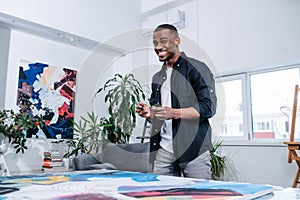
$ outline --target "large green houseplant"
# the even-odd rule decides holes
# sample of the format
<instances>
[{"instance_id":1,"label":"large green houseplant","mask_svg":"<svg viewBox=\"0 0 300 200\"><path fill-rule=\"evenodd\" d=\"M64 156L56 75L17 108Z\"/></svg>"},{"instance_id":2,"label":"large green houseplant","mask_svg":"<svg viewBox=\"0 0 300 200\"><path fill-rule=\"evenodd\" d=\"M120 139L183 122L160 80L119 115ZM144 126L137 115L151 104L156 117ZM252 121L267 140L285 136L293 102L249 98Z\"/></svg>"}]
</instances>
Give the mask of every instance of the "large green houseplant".
<instances>
[{"instance_id":1,"label":"large green houseplant","mask_svg":"<svg viewBox=\"0 0 300 200\"><path fill-rule=\"evenodd\" d=\"M27 149L26 142L27 141L25 133L36 130L38 127L42 127L44 125L44 121L42 117L43 116L32 116L29 114L25 112L17 112L11 109L4 109L0 111L0 134L1 134L3 138L8 140L8 143L12 144L16 151L16 153L22 152L23 154L26 149Z\"/></svg>"},{"instance_id":2,"label":"large green houseplant","mask_svg":"<svg viewBox=\"0 0 300 200\"><path fill-rule=\"evenodd\" d=\"M142 87L139 82L134 76L133 74L126 74L123 76L119 74L115 74L113 78L106 81L103 87L99 88L96 94L97 94L105 90L106 94L104 99L107 104L108 102L108 108L109 116L106 120L107 123L112 125L103 129L106 133L107 137L111 142L118 143L128 143L133 130L136 125L136 114L135 110L136 106L136 103L142 100L145 100L145 95Z\"/></svg>"}]
</instances>

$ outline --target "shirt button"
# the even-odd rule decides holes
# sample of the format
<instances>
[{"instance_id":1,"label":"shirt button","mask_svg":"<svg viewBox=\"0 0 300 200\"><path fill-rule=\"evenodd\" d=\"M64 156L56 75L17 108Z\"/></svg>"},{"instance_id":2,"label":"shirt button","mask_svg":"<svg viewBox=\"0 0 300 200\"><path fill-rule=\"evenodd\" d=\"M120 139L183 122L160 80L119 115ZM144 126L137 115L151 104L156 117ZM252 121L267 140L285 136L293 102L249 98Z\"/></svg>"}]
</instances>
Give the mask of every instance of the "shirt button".
<instances>
[{"instance_id":1,"label":"shirt button","mask_svg":"<svg viewBox=\"0 0 300 200\"><path fill-rule=\"evenodd\" d=\"M178 68L180 65L181 64L177 64Z\"/></svg>"},{"instance_id":2,"label":"shirt button","mask_svg":"<svg viewBox=\"0 0 300 200\"><path fill-rule=\"evenodd\" d=\"M156 91L159 91L159 88L157 88Z\"/></svg>"},{"instance_id":3,"label":"shirt button","mask_svg":"<svg viewBox=\"0 0 300 200\"><path fill-rule=\"evenodd\" d=\"M213 92L215 90L211 89L210 92Z\"/></svg>"},{"instance_id":4,"label":"shirt button","mask_svg":"<svg viewBox=\"0 0 300 200\"><path fill-rule=\"evenodd\" d=\"M166 77L163 77L163 79L166 79Z\"/></svg>"},{"instance_id":5,"label":"shirt button","mask_svg":"<svg viewBox=\"0 0 300 200\"><path fill-rule=\"evenodd\" d=\"M156 143L153 143L154 146L156 146Z\"/></svg>"},{"instance_id":6,"label":"shirt button","mask_svg":"<svg viewBox=\"0 0 300 200\"><path fill-rule=\"evenodd\" d=\"M155 132L159 131L157 130L159 129L155 129Z\"/></svg>"}]
</instances>

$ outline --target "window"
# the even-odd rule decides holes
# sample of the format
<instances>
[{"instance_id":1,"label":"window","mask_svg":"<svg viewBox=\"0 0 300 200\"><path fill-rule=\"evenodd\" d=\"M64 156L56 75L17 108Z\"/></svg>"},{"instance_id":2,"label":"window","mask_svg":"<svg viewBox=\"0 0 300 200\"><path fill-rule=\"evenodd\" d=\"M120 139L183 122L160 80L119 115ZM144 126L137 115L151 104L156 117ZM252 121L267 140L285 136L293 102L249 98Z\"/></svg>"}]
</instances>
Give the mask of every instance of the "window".
<instances>
[{"instance_id":1,"label":"window","mask_svg":"<svg viewBox=\"0 0 300 200\"><path fill-rule=\"evenodd\" d=\"M229 138L234 138L245 139L246 135L244 133L245 129L244 123L246 123L245 116L245 110L246 108L244 102L245 102L243 93L243 89L245 81L245 75L238 75L230 77L224 77L216 81L216 91L218 99L218 103L217 112L216 116L214 118L213 129L213 133L218 133L218 136ZM222 131L219 132L215 131L222 127Z\"/></svg>"},{"instance_id":2,"label":"window","mask_svg":"<svg viewBox=\"0 0 300 200\"><path fill-rule=\"evenodd\" d=\"M256 131L270 131L270 122L268 121L266 122L257 122L253 124L253 128L254 126L253 130Z\"/></svg>"},{"instance_id":3,"label":"window","mask_svg":"<svg viewBox=\"0 0 300 200\"><path fill-rule=\"evenodd\" d=\"M252 73L246 73L237 75L222 77L216 79L216 91L218 99L218 108L216 116L213 118L214 122L212 123L213 133L216 134L226 140L227 139L282 139L286 140L289 136L289 130L294 91L294 86L299 83L300 77L299 67L295 67L293 68L287 68L270 71L263 71ZM295 137L300 139L300 123L296 123L296 130ZM300 116L300 110L297 115Z\"/></svg>"},{"instance_id":4,"label":"window","mask_svg":"<svg viewBox=\"0 0 300 200\"><path fill-rule=\"evenodd\" d=\"M287 134L285 121L289 121L291 114L291 109L293 102L294 90L294 86L299 83L299 68L292 68L290 69L273 71L261 73L258 73L250 75L251 93L251 103L253 124L258 124L258 127L253 128L253 138L269 138L282 139L287 137Z\"/></svg>"}]
</instances>

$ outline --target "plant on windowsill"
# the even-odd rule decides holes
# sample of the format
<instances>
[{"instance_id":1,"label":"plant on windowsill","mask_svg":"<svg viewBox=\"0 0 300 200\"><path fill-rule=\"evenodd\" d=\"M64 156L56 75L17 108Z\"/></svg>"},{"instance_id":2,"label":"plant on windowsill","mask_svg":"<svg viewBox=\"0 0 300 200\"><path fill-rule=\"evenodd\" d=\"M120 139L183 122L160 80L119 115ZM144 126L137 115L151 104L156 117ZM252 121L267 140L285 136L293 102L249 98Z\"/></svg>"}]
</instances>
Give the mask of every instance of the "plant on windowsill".
<instances>
[{"instance_id":1,"label":"plant on windowsill","mask_svg":"<svg viewBox=\"0 0 300 200\"><path fill-rule=\"evenodd\" d=\"M126 74L123 76L119 74L115 74L113 78L106 81L103 87L99 88L96 94L97 94L105 90L106 94L104 98L105 103L109 102L108 108L109 116L104 122L111 125L104 127L104 132L109 140L114 143L128 143L133 130L136 125L136 113L135 111L136 107L136 103L142 100L145 100L145 95L142 87L139 82L134 76L133 74Z\"/></svg>"},{"instance_id":2,"label":"plant on windowsill","mask_svg":"<svg viewBox=\"0 0 300 200\"><path fill-rule=\"evenodd\" d=\"M225 157L220 155L219 152L219 147L221 146L222 142L217 140L213 143L213 148L211 152L210 153L212 167L211 165L212 177L212 179L215 180L220 180L222 174L223 174L226 167L225 161Z\"/></svg>"},{"instance_id":3,"label":"plant on windowsill","mask_svg":"<svg viewBox=\"0 0 300 200\"><path fill-rule=\"evenodd\" d=\"M16 153L22 152L22 153L29 148L25 145L27 140L25 135L27 131L28 132L35 130L39 127L43 126L44 122L44 119L40 116L34 116L34 117L29 114L25 112L20 112L22 111L16 112L11 109L4 109L0 111L0 133L3 138L8 140L8 143L14 145L13 147L16 151Z\"/></svg>"}]
</instances>

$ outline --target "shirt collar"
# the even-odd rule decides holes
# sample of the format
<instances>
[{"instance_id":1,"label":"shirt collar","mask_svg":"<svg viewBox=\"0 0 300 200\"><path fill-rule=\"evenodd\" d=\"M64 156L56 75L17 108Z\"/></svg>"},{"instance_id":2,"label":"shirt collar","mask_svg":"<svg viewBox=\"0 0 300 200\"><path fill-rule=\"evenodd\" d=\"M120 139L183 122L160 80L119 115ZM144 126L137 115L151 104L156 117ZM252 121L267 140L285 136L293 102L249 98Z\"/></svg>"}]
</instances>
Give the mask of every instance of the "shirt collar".
<instances>
[{"instance_id":1,"label":"shirt collar","mask_svg":"<svg viewBox=\"0 0 300 200\"><path fill-rule=\"evenodd\" d=\"M187 57L185 53L183 52L181 52L181 54L177 60L173 65L173 68L177 69L179 67L184 63ZM162 67L162 71L165 71L166 67L166 63L164 62Z\"/></svg>"},{"instance_id":2,"label":"shirt collar","mask_svg":"<svg viewBox=\"0 0 300 200\"><path fill-rule=\"evenodd\" d=\"M186 56L184 52L183 53L182 51L180 56L175 63L174 62L173 68L178 68L185 62L186 58Z\"/></svg>"}]
</instances>

